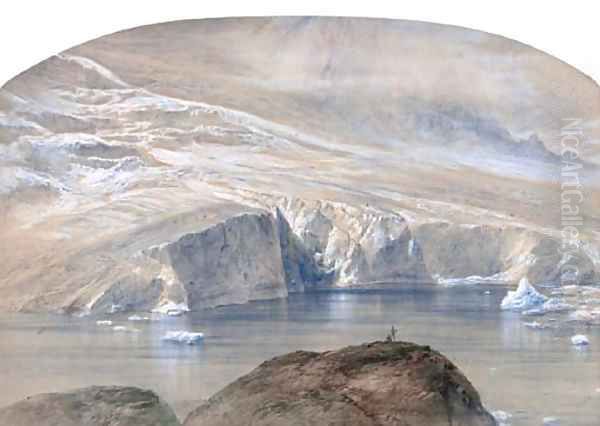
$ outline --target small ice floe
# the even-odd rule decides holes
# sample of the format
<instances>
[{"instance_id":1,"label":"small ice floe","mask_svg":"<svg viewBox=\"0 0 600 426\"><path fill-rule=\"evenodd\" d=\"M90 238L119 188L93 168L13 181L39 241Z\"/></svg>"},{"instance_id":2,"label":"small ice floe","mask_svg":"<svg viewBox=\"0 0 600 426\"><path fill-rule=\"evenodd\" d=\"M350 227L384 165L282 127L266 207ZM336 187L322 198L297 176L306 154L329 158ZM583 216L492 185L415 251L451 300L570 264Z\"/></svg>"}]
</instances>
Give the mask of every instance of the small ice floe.
<instances>
[{"instance_id":1,"label":"small ice floe","mask_svg":"<svg viewBox=\"0 0 600 426\"><path fill-rule=\"evenodd\" d=\"M164 314L170 316L180 316L190 311L189 307L184 303L180 303L168 302L159 306L152 310L152 312L157 313Z\"/></svg>"},{"instance_id":2,"label":"small ice floe","mask_svg":"<svg viewBox=\"0 0 600 426\"><path fill-rule=\"evenodd\" d=\"M96 325L101 326L112 326L113 324L113 322L109 320L98 320L97 322L96 320Z\"/></svg>"},{"instance_id":3,"label":"small ice floe","mask_svg":"<svg viewBox=\"0 0 600 426\"><path fill-rule=\"evenodd\" d=\"M486 295L490 295L493 293L489 290L487 290L483 293Z\"/></svg>"},{"instance_id":4,"label":"small ice floe","mask_svg":"<svg viewBox=\"0 0 600 426\"><path fill-rule=\"evenodd\" d=\"M578 309L570 314L569 319L572 321L591 322L598 320L600 320L600 310L596 309L597 310L592 310Z\"/></svg>"},{"instance_id":5,"label":"small ice floe","mask_svg":"<svg viewBox=\"0 0 600 426\"><path fill-rule=\"evenodd\" d=\"M584 335L575 335L571 337L571 341L573 345L580 347L588 346L589 344L589 339Z\"/></svg>"},{"instance_id":6,"label":"small ice floe","mask_svg":"<svg viewBox=\"0 0 600 426\"><path fill-rule=\"evenodd\" d=\"M554 417L544 417L543 420L543 426L560 426L560 423L558 418Z\"/></svg>"},{"instance_id":7,"label":"small ice floe","mask_svg":"<svg viewBox=\"0 0 600 426\"><path fill-rule=\"evenodd\" d=\"M522 324L527 328L539 330L542 329L547 328L547 326L539 322L535 321L531 322L526 322Z\"/></svg>"},{"instance_id":8,"label":"small ice floe","mask_svg":"<svg viewBox=\"0 0 600 426\"><path fill-rule=\"evenodd\" d=\"M139 330L134 328L130 328L125 326L115 326L111 329L116 332L130 332L135 333L141 331Z\"/></svg>"},{"instance_id":9,"label":"small ice floe","mask_svg":"<svg viewBox=\"0 0 600 426\"><path fill-rule=\"evenodd\" d=\"M204 333L196 333L184 331L168 331L162 338L161 340L169 342L186 344L190 345L194 345L200 343L204 338Z\"/></svg>"},{"instance_id":10,"label":"small ice floe","mask_svg":"<svg viewBox=\"0 0 600 426\"><path fill-rule=\"evenodd\" d=\"M150 321L151 319L152 318L145 316L133 315L127 318L130 321Z\"/></svg>"},{"instance_id":11,"label":"small ice floe","mask_svg":"<svg viewBox=\"0 0 600 426\"><path fill-rule=\"evenodd\" d=\"M552 293L553 295L574 296L580 293L583 287L584 286L574 285L565 285L560 287L553 290Z\"/></svg>"},{"instance_id":12,"label":"small ice floe","mask_svg":"<svg viewBox=\"0 0 600 426\"><path fill-rule=\"evenodd\" d=\"M495 419L498 424L498 426L510 426L510 419L512 418L512 414L509 413L501 410L497 410L491 412L492 415Z\"/></svg>"},{"instance_id":13,"label":"small ice floe","mask_svg":"<svg viewBox=\"0 0 600 426\"><path fill-rule=\"evenodd\" d=\"M523 315L530 316L540 315L544 315L548 313L555 313L566 312L574 309L573 306L558 299L554 298L551 298L539 306L534 308L523 311Z\"/></svg>"},{"instance_id":14,"label":"small ice floe","mask_svg":"<svg viewBox=\"0 0 600 426\"><path fill-rule=\"evenodd\" d=\"M523 311L543 304L548 300L547 297L541 294L531 285L526 277L525 277L520 280L517 291L509 291L502 301L501 304L501 309L508 310Z\"/></svg>"}]
</instances>

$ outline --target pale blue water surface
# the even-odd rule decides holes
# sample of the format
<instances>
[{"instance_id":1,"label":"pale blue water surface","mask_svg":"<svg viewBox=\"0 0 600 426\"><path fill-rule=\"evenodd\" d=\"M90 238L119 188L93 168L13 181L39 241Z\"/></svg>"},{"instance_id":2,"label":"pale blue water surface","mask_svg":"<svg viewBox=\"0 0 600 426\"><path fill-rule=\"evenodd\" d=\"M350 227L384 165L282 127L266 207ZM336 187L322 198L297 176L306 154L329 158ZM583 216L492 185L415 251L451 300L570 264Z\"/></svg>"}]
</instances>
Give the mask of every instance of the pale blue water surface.
<instances>
[{"instance_id":1,"label":"pale blue water surface","mask_svg":"<svg viewBox=\"0 0 600 426\"><path fill-rule=\"evenodd\" d=\"M573 324L560 324L549 330L533 330L525 327L519 314L499 311L499 304L507 289L496 286L469 286L449 288L430 286L403 286L399 288L367 291L340 291L292 295L286 300L277 300L226 307L158 321L134 322L126 320L129 315L113 317L114 324L137 328L140 332L118 332L107 326L97 326L97 317L80 318L18 314L0 315L0 406L36 393L60 391L91 385L132 385L153 389L172 405L182 418L202 399L206 398L268 358L299 349L320 351L382 339L392 325L398 327L400 339L429 345L442 352L458 365L481 393L483 401L490 410L502 410L512 414L511 425L542 425L543 417L558 417L561 425L592 426L600 424L600 329L575 329ZM196 346L179 345L161 341L161 336L168 330L185 330L206 333L203 344ZM586 350L578 350L570 344L570 335L584 331L592 343Z\"/></svg>"}]
</instances>

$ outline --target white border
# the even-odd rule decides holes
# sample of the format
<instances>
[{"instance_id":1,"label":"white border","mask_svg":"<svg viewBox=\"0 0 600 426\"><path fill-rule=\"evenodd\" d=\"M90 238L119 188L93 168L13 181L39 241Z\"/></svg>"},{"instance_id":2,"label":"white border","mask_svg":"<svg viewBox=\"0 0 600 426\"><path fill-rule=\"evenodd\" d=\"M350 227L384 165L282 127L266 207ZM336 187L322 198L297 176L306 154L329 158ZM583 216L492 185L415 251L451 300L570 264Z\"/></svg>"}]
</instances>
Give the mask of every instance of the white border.
<instances>
[{"instance_id":1,"label":"white border","mask_svg":"<svg viewBox=\"0 0 600 426\"><path fill-rule=\"evenodd\" d=\"M50 1L19 0L4 2L0 16L0 45L2 56L0 63L0 84L51 55L83 42L117 31L146 24L182 19L229 16L292 15L334 15L400 18L451 24L482 30L515 39L545 51L573 65L600 82L600 57L597 53L597 42L600 38L600 26L598 22L600 7L596 2L584 0L529 2L524 0L484 2L462 0L444 1L423 0L413 1L372 0L356 2L349 1L301 0L296 1L268 0L236 1L228 0L200 1L180 0L158 1L134 1L120 0L84 1L54 0Z\"/></svg>"}]
</instances>

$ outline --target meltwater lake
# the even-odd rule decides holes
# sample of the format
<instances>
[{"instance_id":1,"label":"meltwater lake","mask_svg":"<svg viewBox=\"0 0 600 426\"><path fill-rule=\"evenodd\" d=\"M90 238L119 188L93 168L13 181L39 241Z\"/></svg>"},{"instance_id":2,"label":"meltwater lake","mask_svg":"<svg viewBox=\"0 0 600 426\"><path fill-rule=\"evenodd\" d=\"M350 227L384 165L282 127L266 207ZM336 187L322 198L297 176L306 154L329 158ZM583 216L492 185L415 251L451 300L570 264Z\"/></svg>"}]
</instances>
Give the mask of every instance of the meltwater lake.
<instances>
[{"instance_id":1,"label":"meltwater lake","mask_svg":"<svg viewBox=\"0 0 600 426\"><path fill-rule=\"evenodd\" d=\"M1 406L37 393L59 391L93 385L133 385L154 390L173 406L181 419L202 400L269 358L299 349L320 351L382 339L394 324L400 339L429 345L443 353L459 366L479 391L486 406L492 411L500 410L507 413L506 425L540 425L554 417L560 425L588 426L597 424L600 417L600 329L557 321L555 327L541 330L524 326L527 320L517 313L501 311L499 305L506 292L505 287L480 285L449 287L418 285L363 291L338 291L291 295L287 300L264 301L149 321L128 321L130 314L110 317L115 327L124 326L126 331L98 325L96 321L110 318L14 314L0 316L0 380L4 385L0 394ZM193 346L170 343L160 340L165 333L174 329L205 333L204 342ZM570 337L577 332L585 332L591 341L587 348L578 349L571 344Z\"/></svg>"}]
</instances>

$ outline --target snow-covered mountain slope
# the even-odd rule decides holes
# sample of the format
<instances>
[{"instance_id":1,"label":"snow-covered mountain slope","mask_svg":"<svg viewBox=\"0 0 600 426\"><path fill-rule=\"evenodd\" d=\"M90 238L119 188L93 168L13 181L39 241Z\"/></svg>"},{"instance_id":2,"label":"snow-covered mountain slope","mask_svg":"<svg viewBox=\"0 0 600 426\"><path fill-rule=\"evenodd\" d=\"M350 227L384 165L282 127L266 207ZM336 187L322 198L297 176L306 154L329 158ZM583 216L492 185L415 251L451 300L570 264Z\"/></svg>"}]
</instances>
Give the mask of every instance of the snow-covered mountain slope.
<instances>
[{"instance_id":1,"label":"snow-covered mountain slope","mask_svg":"<svg viewBox=\"0 0 600 426\"><path fill-rule=\"evenodd\" d=\"M109 311L117 307L149 310L168 302L187 304L193 309L286 295L290 291L404 281L452 283L463 279L513 283L525 275L533 282L557 282L564 262L578 265L577 282L596 282L600 265L598 235L593 232L600 223L599 170L593 141L600 140L600 90L594 82L557 60L531 48L495 36L457 28L411 22L333 18L262 18L190 21L144 27L104 37L52 57L8 82L0 91L0 309L87 312ZM580 117L587 144L582 147L581 183L583 188L581 250L577 257L561 254L560 131L564 117Z\"/></svg>"}]
</instances>

